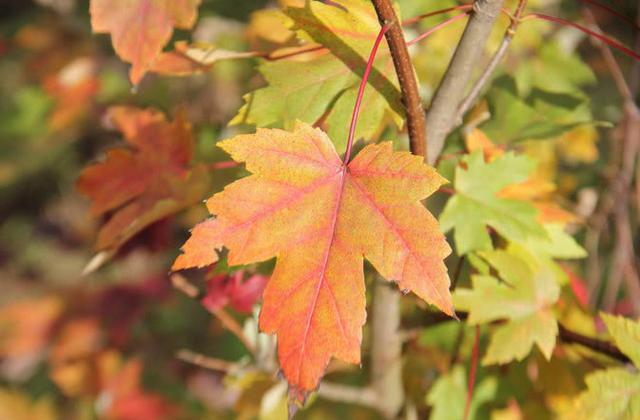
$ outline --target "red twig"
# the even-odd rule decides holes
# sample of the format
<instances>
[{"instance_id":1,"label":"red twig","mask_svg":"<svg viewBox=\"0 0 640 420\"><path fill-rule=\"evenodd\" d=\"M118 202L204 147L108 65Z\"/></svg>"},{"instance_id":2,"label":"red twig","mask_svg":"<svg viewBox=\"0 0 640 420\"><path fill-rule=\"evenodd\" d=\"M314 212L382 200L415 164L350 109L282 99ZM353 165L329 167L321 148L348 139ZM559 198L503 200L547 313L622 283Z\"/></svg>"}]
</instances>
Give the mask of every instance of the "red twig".
<instances>
[{"instance_id":1,"label":"red twig","mask_svg":"<svg viewBox=\"0 0 640 420\"><path fill-rule=\"evenodd\" d=\"M429 36L433 33L442 28L468 15L468 12L464 12L446 20L439 24L433 27L426 31L407 43L408 46L411 46Z\"/></svg>"},{"instance_id":2,"label":"red twig","mask_svg":"<svg viewBox=\"0 0 640 420\"><path fill-rule=\"evenodd\" d=\"M614 15L620 19L624 21L637 30L640 30L640 28L637 23L627 16L624 15L612 8L606 5L600 3L594 0L578 0L585 3L586 3L604 10Z\"/></svg>"},{"instance_id":3,"label":"red twig","mask_svg":"<svg viewBox=\"0 0 640 420\"><path fill-rule=\"evenodd\" d=\"M557 17L538 13L530 13L521 20L523 21L535 18L541 19L572 27L598 39L603 42L612 47L635 59L640 61L640 55L618 42L609 37L571 21Z\"/></svg>"},{"instance_id":4,"label":"red twig","mask_svg":"<svg viewBox=\"0 0 640 420\"><path fill-rule=\"evenodd\" d=\"M472 398L475 382L479 353L480 326L476 324L476 328L470 368L469 374L467 394L466 398L465 409L464 413L463 420L467 420L469 415Z\"/></svg>"},{"instance_id":5,"label":"red twig","mask_svg":"<svg viewBox=\"0 0 640 420\"><path fill-rule=\"evenodd\" d=\"M364 93L377 51L384 36L390 26L388 25L383 25L380 30L372 48L359 88L353 111L348 139L344 159L344 165L346 166L349 162L352 149L359 112Z\"/></svg>"}]
</instances>

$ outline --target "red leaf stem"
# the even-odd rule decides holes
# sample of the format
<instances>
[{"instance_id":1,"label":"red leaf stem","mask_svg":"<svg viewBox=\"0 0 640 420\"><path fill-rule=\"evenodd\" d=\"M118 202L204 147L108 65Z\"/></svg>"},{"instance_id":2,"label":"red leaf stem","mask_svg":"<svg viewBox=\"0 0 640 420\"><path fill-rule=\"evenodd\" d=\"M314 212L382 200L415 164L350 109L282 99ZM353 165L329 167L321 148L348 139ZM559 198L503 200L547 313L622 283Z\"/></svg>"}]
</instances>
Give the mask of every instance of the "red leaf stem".
<instances>
[{"instance_id":1,"label":"red leaf stem","mask_svg":"<svg viewBox=\"0 0 640 420\"><path fill-rule=\"evenodd\" d=\"M380 30L372 48L359 88L352 115L350 128L346 151L344 158L344 165L346 166L349 162L353 144L358 116L364 93L377 51L382 40L385 34L390 27L389 25L383 25Z\"/></svg>"}]
</instances>

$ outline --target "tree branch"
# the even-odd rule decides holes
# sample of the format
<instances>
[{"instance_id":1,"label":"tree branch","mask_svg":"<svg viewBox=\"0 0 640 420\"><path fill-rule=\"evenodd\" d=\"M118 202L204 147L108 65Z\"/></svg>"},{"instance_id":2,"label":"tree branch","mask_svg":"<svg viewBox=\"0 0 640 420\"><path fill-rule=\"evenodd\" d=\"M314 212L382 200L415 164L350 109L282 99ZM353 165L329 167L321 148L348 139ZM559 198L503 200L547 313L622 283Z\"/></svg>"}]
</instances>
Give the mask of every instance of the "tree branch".
<instances>
[{"instance_id":1,"label":"tree branch","mask_svg":"<svg viewBox=\"0 0 640 420\"><path fill-rule=\"evenodd\" d=\"M227 373L237 366L233 363L220 359L209 357L199 353L197 353L187 349L181 349L176 354L176 358L183 361L203 368Z\"/></svg>"},{"instance_id":2,"label":"tree branch","mask_svg":"<svg viewBox=\"0 0 640 420\"><path fill-rule=\"evenodd\" d=\"M427 113L426 124L426 132L429 163L435 163L443 148L445 139L453 124L457 110L461 102L473 71L484 48L487 39L501 10L503 0L476 0L473 7L473 11L447 70L438 88Z\"/></svg>"},{"instance_id":3,"label":"tree branch","mask_svg":"<svg viewBox=\"0 0 640 420\"><path fill-rule=\"evenodd\" d=\"M226 329L236 336L250 353L255 356L256 352L255 346L253 344L244 333L242 326L230 315L222 308L214 309L206 308L208 312L216 317ZM175 289L179 290L187 296L195 300L200 300L204 297L204 293L191 283L182 275L175 273L170 276L170 279L172 284Z\"/></svg>"},{"instance_id":4,"label":"tree branch","mask_svg":"<svg viewBox=\"0 0 640 420\"><path fill-rule=\"evenodd\" d=\"M526 5L526 0L519 0L518 4L509 26L505 32L502 42L482 74L478 79L469 93L458 109L455 120L455 125L460 125L464 116L474 104L487 83L506 53L513 39L518 26L523 12Z\"/></svg>"},{"instance_id":5,"label":"tree branch","mask_svg":"<svg viewBox=\"0 0 640 420\"><path fill-rule=\"evenodd\" d=\"M405 107L407 127L410 141L411 150L414 154L424 156L426 161L426 120L415 74L403 33L401 25L389 0L372 0L381 25L391 25L385 36L389 47L400 86L402 97L402 101Z\"/></svg>"},{"instance_id":6,"label":"tree branch","mask_svg":"<svg viewBox=\"0 0 640 420\"><path fill-rule=\"evenodd\" d=\"M592 43L599 49L620 94L623 100L624 117L620 124L622 129L622 144L618 174L611 182L612 186L607 197L613 212L613 219L615 223L616 239L613 257L613 266L604 292L603 303L604 310L611 310L617 302L618 293L624 279L627 283L627 289L635 314L640 313L640 276L635 261L635 252L630 221L629 208L633 180L637 157L640 152L640 111L635 103L634 95L621 69L610 48L603 41L591 36ZM586 8L583 12L586 21L595 32L603 33L590 10Z\"/></svg>"},{"instance_id":7,"label":"tree branch","mask_svg":"<svg viewBox=\"0 0 640 420\"><path fill-rule=\"evenodd\" d=\"M401 294L394 285L377 276L374 281L374 291L372 307L372 318L371 371L371 384L376 396L378 409L388 418L394 418L400 410L404 402L404 391L402 379L402 338L399 330L401 317L400 312L400 304Z\"/></svg>"},{"instance_id":8,"label":"tree branch","mask_svg":"<svg viewBox=\"0 0 640 420\"><path fill-rule=\"evenodd\" d=\"M363 398L389 418L395 417L404 403L404 392L402 378L402 338L400 334L400 292L391 288L383 279L377 279L374 283L374 295L372 305L373 318L372 325L371 360L371 388L366 388L353 395ZM400 86L402 99L406 112L406 117L411 153L423 156L427 161L426 120L415 74L402 29L390 0L372 0L382 27L390 26L385 35L389 47ZM343 390L339 395L350 395Z\"/></svg>"},{"instance_id":9,"label":"tree branch","mask_svg":"<svg viewBox=\"0 0 640 420\"><path fill-rule=\"evenodd\" d=\"M578 344L591 350L610 357L624 363L629 363L630 359L615 345L607 341L589 337L573 331L558 323L559 337L563 342L570 344ZM444 313L436 312L427 312L422 321L424 324L422 328L453 320ZM466 320L468 317L468 312L456 312L460 320Z\"/></svg>"},{"instance_id":10,"label":"tree branch","mask_svg":"<svg viewBox=\"0 0 640 420\"><path fill-rule=\"evenodd\" d=\"M378 399L372 388L363 388L340 384L321 382L321 383L317 392L319 397L329 400L338 402L361 405L373 408L377 408L378 404Z\"/></svg>"},{"instance_id":11,"label":"tree branch","mask_svg":"<svg viewBox=\"0 0 640 420\"><path fill-rule=\"evenodd\" d=\"M594 351L605 355L624 363L629 363L630 359L615 346L609 342L585 336L568 329L559 323L558 325L559 331L559 336L562 341L566 343L579 344Z\"/></svg>"}]
</instances>

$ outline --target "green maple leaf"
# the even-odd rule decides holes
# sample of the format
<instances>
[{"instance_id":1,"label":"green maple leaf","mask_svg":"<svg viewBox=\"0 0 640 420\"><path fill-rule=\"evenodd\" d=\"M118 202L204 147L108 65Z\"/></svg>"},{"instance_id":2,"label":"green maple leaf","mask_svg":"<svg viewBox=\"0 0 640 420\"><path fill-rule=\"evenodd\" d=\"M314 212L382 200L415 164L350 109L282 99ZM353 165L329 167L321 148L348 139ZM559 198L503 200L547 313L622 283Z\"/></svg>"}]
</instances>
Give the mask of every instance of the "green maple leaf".
<instances>
[{"instance_id":1,"label":"green maple leaf","mask_svg":"<svg viewBox=\"0 0 640 420\"><path fill-rule=\"evenodd\" d=\"M462 366L456 365L448 374L441 376L433 386L426 398L427 403L433 407L429 420L458 420L463 418L467 391L467 380L465 371ZM476 418L476 413L479 407L485 403L491 401L495 396L498 384L496 378L490 377L477 384L474 390L471 401L468 419L472 419Z\"/></svg>"},{"instance_id":2,"label":"green maple leaf","mask_svg":"<svg viewBox=\"0 0 640 420\"><path fill-rule=\"evenodd\" d=\"M585 379L588 389L580 394L569 411L564 415L564 419L599 420L637 420L640 416L640 375L631 372L623 368L612 368L598 371L589 375Z\"/></svg>"},{"instance_id":3,"label":"green maple leaf","mask_svg":"<svg viewBox=\"0 0 640 420\"><path fill-rule=\"evenodd\" d=\"M571 413L567 413L566 418L579 418L587 420L635 420L640 418L640 374L623 368L610 368L605 370L596 371L586 377L587 390L580 394L574 402ZM629 357L636 367L640 369L640 322L622 317L618 317L606 314L600 314L619 349Z\"/></svg>"},{"instance_id":4,"label":"green maple leaf","mask_svg":"<svg viewBox=\"0 0 640 420\"><path fill-rule=\"evenodd\" d=\"M619 316L618 317L602 313L601 317L605 323L609 332L620 350L630 358L636 367L640 368L640 321L634 321L630 319Z\"/></svg>"},{"instance_id":5,"label":"green maple leaf","mask_svg":"<svg viewBox=\"0 0 640 420\"><path fill-rule=\"evenodd\" d=\"M489 163L485 163L482 151L477 151L461 160L467 168L460 166L456 168L454 185L456 193L448 202L440 217L441 228L445 232L455 228L454 238L458 254L462 255L474 250L489 250L493 249L487 226L493 227L501 236L512 241L523 242L530 236L546 239L548 235L542 225L536 221L537 211L530 203L522 201L497 197L497 193L508 185L522 182L526 180L534 167L534 162L526 156L516 156L512 151Z\"/></svg>"},{"instance_id":6,"label":"green maple leaf","mask_svg":"<svg viewBox=\"0 0 640 420\"><path fill-rule=\"evenodd\" d=\"M550 223L543 226L549 238L540 238L535 236L531 236L525 239L522 244L525 248L538 255L545 256L550 258L565 259L577 259L586 257L588 252L580 245L576 241L572 236L565 232L563 224L557 223Z\"/></svg>"},{"instance_id":7,"label":"green maple leaf","mask_svg":"<svg viewBox=\"0 0 640 420\"><path fill-rule=\"evenodd\" d=\"M472 325L482 324L500 320L507 321L497 327L492 335L483 364L506 363L513 360L521 360L528 355L535 343L548 360L551 356L558 330L557 322L551 306L558 300L560 289L556 279L557 273L553 266L542 264L523 249L511 246L507 251L501 250L479 253L497 271L502 282L497 278L490 275L476 275L472 277L472 289L458 289L453 297L456 308L469 311L468 323Z\"/></svg>"},{"instance_id":8,"label":"green maple leaf","mask_svg":"<svg viewBox=\"0 0 640 420\"><path fill-rule=\"evenodd\" d=\"M310 1L304 8L286 8L285 13L294 23L294 29L300 39L320 44L328 48L328 53L314 56L307 61L293 59L262 63L259 70L267 81L267 86L245 95L245 104L230 124L247 123L263 127L280 127L291 130L295 125L296 119L313 125L321 120L327 132L339 151L344 148L348 136L349 122L358 89L372 45L380 28L375 11L368 0L339 0L328 4ZM394 75L393 65L387 46L383 42L362 99L368 112L362 113L356 131L356 137L370 139L391 120L398 126L402 125L403 113L397 81L388 79L385 75Z\"/></svg>"},{"instance_id":9,"label":"green maple leaf","mask_svg":"<svg viewBox=\"0 0 640 420\"><path fill-rule=\"evenodd\" d=\"M535 87L550 92L572 93L579 95L584 95L580 87L584 85L594 84L597 80L593 70L576 54L568 54L558 43L551 42L543 44L534 56L527 60L523 60L519 65L515 73L515 79L520 92L528 93Z\"/></svg>"},{"instance_id":10,"label":"green maple leaf","mask_svg":"<svg viewBox=\"0 0 640 420\"><path fill-rule=\"evenodd\" d=\"M560 135L580 125L602 124L602 122L593 120L589 106L588 98L571 93L551 92L536 88L524 95L518 91L515 80L511 77L505 75L496 79L487 95L490 107L492 118L479 127L491 138L500 143L507 143L529 139L549 139Z\"/></svg>"}]
</instances>

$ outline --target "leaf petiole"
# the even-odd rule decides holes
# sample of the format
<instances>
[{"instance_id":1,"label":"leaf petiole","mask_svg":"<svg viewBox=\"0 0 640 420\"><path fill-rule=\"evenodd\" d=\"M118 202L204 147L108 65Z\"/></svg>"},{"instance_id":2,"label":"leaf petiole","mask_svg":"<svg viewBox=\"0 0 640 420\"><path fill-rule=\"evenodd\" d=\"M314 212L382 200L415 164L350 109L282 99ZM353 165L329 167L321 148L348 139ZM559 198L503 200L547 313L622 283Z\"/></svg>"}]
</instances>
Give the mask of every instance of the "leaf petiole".
<instances>
[{"instance_id":1,"label":"leaf petiole","mask_svg":"<svg viewBox=\"0 0 640 420\"><path fill-rule=\"evenodd\" d=\"M349 134L344 159L344 166L346 166L349 162L355 135L355 131L359 113L364 93L377 51L384 36L390 27L390 24L385 24L380 30L373 45L359 88L351 119Z\"/></svg>"}]
</instances>

